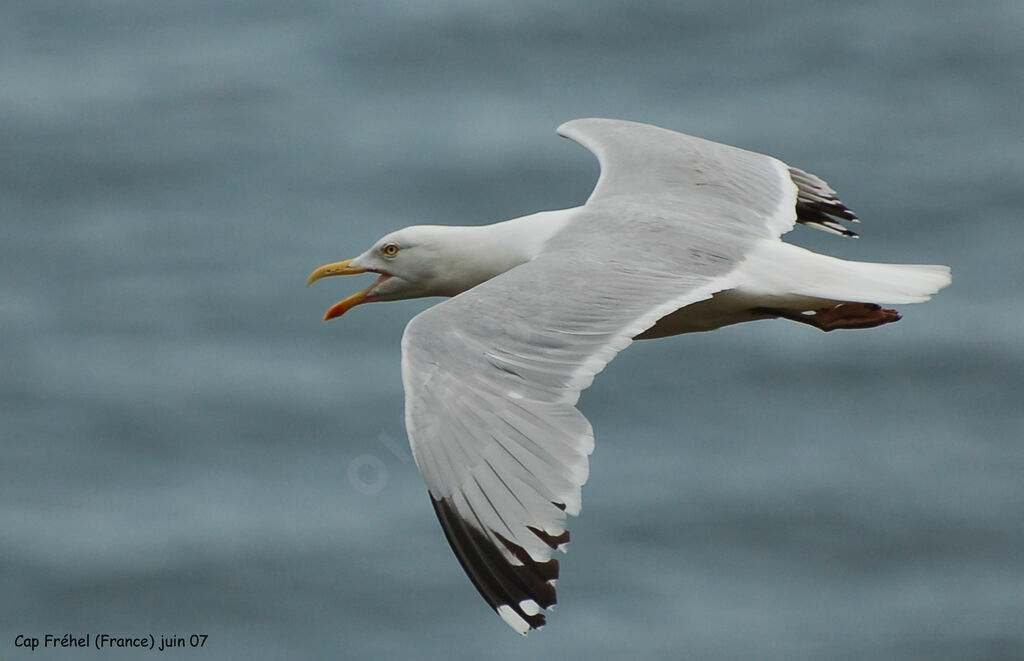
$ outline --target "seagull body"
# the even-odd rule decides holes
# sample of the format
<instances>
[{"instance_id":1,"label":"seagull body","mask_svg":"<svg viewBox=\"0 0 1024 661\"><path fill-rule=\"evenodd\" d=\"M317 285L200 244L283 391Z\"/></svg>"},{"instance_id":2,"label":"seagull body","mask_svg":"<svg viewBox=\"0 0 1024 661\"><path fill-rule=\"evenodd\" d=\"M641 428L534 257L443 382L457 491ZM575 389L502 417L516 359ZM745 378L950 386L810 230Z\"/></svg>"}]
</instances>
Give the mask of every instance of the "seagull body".
<instances>
[{"instance_id":1,"label":"seagull body","mask_svg":"<svg viewBox=\"0 0 1024 661\"><path fill-rule=\"evenodd\" d=\"M592 427L575 406L580 394L612 358L635 339L658 338L761 319L786 318L826 330L874 327L898 320L900 315L877 304L920 303L951 282L949 267L851 262L815 253L779 240L798 222L841 235L856 236L841 222L857 220L822 179L770 157L639 123L605 119L579 119L564 124L557 130L596 154L602 170L593 193L582 207L540 213L478 227L414 226L389 233L356 258L319 267L308 279L371 272L379 276L373 284L327 310L326 321L362 303L432 296L453 297L421 313L408 324L402 340L402 372L406 398L406 426L414 456L447 539L475 587L508 625L523 634L546 623L543 611L554 604L559 565L551 555L568 541L566 514L578 515L593 445Z\"/></svg>"}]
</instances>

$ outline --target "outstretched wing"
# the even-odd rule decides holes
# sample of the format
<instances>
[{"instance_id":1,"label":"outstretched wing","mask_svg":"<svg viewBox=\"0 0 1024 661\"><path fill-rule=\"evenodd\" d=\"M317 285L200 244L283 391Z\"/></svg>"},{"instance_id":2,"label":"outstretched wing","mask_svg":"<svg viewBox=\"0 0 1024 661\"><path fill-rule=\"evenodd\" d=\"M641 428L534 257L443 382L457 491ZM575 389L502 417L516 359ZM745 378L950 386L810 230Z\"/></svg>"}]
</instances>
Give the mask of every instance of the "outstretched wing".
<instances>
[{"instance_id":1,"label":"outstretched wing","mask_svg":"<svg viewBox=\"0 0 1024 661\"><path fill-rule=\"evenodd\" d=\"M554 604L558 564L550 553L570 539L564 523L566 514L578 514L593 441L591 426L575 407L579 394L614 355L665 314L732 286L728 275L742 257L744 242L702 237L677 223L650 224L637 218L629 235L609 236L586 251L568 249L576 232L569 231L553 243L563 245L416 316L404 333L402 370L406 396L406 424L414 456L427 484L437 515L455 553L480 593L507 623L522 634L545 623L542 610ZM602 225L601 219L584 219L573 225Z\"/></svg>"},{"instance_id":2,"label":"outstretched wing","mask_svg":"<svg viewBox=\"0 0 1024 661\"><path fill-rule=\"evenodd\" d=\"M711 200L713 204L741 204L754 213L753 222L743 222L730 226L730 231L749 232L766 237L776 237L790 230L796 222L846 236L857 236L836 220L857 222L857 218L839 199L826 182L814 175L790 166L772 157L645 124L621 120L589 118L573 120L558 127L558 133L579 143L595 154L601 164L601 175L587 203L623 196L659 201L663 205L690 204L703 199Z\"/></svg>"}]
</instances>

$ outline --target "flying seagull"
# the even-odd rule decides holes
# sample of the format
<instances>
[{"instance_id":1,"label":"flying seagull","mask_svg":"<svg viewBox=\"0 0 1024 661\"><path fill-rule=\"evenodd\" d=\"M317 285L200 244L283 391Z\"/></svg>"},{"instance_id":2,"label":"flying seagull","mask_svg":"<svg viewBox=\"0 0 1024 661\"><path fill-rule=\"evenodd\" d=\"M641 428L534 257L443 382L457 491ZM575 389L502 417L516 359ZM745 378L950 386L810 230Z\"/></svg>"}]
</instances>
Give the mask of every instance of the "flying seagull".
<instances>
[{"instance_id":1,"label":"flying seagull","mask_svg":"<svg viewBox=\"0 0 1024 661\"><path fill-rule=\"evenodd\" d=\"M318 267L307 284L326 277L370 272L380 276L370 286L327 309L325 322L363 303L433 296L453 297L417 315L406 327L402 341L402 375L406 398L405 420L412 451L449 544L480 594L507 624L522 635L545 624L544 610L555 604L559 564L551 553L569 541L565 515L578 515L594 442L591 425L575 406L581 393L609 361L634 340L671 336L760 319L785 318L826 331L874 327L899 320L899 314L878 304L920 303L952 281L948 266L847 262L782 242L779 237L799 223L844 236L857 236L843 222L858 220L821 178L767 156L645 124L594 117L566 122L557 131L595 153L602 172L584 206L543 212L485 226L412 226L387 234L359 257Z\"/></svg>"}]
</instances>

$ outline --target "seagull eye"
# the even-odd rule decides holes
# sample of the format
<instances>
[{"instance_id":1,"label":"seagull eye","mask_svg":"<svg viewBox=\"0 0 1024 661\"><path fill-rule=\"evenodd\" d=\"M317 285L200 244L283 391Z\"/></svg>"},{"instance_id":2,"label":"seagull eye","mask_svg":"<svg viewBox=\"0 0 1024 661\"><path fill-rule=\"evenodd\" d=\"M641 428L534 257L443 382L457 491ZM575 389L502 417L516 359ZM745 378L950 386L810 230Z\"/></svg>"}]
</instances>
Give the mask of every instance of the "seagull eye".
<instances>
[{"instance_id":1,"label":"seagull eye","mask_svg":"<svg viewBox=\"0 0 1024 661\"><path fill-rule=\"evenodd\" d=\"M397 255L399 251L399 246L395 243L388 243L381 247L381 252L384 256L389 257L393 257Z\"/></svg>"}]
</instances>

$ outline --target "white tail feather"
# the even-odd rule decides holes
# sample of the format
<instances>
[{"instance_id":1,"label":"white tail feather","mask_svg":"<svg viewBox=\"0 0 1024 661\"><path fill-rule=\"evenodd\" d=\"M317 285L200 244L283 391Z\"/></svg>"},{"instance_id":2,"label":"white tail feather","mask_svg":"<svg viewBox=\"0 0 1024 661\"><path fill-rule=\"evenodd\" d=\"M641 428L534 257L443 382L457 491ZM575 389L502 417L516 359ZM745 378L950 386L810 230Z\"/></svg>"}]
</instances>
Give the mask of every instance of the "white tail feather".
<instances>
[{"instance_id":1,"label":"white tail feather","mask_svg":"<svg viewBox=\"0 0 1024 661\"><path fill-rule=\"evenodd\" d=\"M766 241L750 254L739 270L744 282L739 288L749 293L773 296L798 295L838 301L851 301L893 304L917 303L928 300L930 296L951 283L951 272L948 266L892 264L848 261L815 253L800 247L778 241Z\"/></svg>"}]
</instances>

